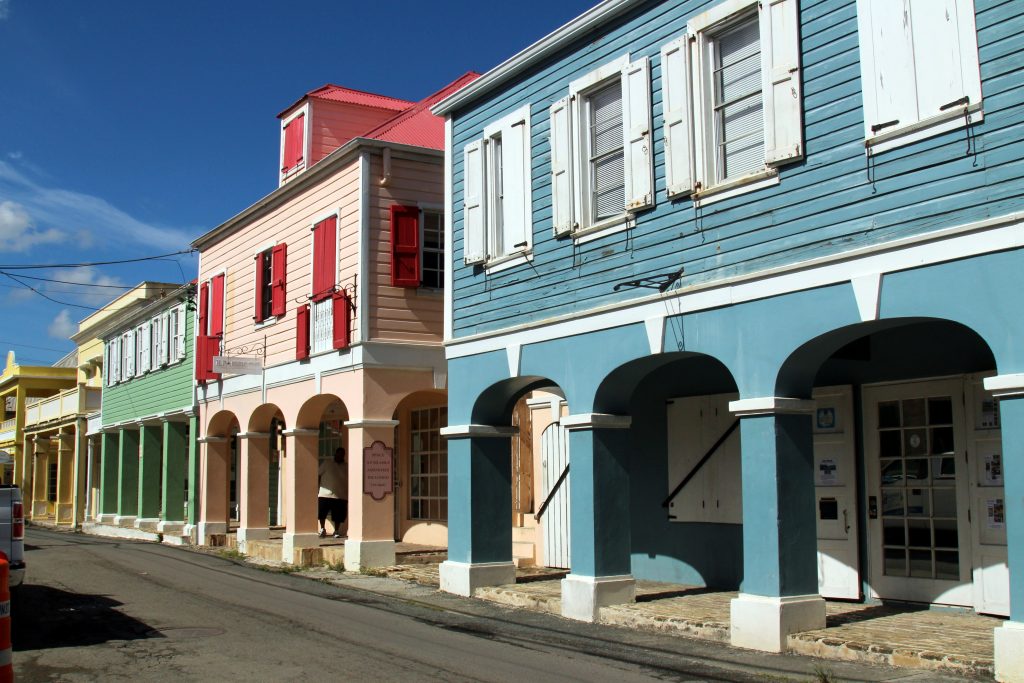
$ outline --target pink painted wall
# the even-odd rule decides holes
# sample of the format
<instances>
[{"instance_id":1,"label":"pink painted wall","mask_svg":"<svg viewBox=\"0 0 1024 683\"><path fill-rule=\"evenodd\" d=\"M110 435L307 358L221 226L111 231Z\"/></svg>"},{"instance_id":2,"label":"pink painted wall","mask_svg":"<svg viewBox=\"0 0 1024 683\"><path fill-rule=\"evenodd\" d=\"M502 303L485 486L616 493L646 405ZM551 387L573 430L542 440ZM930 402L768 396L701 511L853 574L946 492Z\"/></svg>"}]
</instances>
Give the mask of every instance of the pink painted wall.
<instances>
[{"instance_id":1,"label":"pink painted wall","mask_svg":"<svg viewBox=\"0 0 1024 683\"><path fill-rule=\"evenodd\" d=\"M353 138L372 129L396 115L397 111L339 102L310 98L311 111L310 136L311 165L316 163Z\"/></svg>"}]
</instances>

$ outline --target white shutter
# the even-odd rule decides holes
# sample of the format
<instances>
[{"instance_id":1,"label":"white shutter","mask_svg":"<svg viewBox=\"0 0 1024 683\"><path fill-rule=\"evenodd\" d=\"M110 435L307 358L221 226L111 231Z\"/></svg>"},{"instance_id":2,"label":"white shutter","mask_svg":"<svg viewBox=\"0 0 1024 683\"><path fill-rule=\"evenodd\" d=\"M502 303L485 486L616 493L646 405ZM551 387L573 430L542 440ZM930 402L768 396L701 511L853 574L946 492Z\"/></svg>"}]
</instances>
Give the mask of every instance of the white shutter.
<instances>
[{"instance_id":1,"label":"white shutter","mask_svg":"<svg viewBox=\"0 0 1024 683\"><path fill-rule=\"evenodd\" d=\"M916 78L919 120L942 115L952 108L942 108L967 96L969 104L977 104L981 98L977 61L977 50L973 3L968 0L910 0L910 16L914 55L913 66ZM965 31L962 22L970 25L970 31Z\"/></svg>"},{"instance_id":2,"label":"white shutter","mask_svg":"<svg viewBox=\"0 0 1024 683\"><path fill-rule=\"evenodd\" d=\"M632 211L654 206L653 177L653 152L651 142L651 105L649 60L646 56L623 67L621 75L625 181L625 210Z\"/></svg>"},{"instance_id":3,"label":"white shutter","mask_svg":"<svg viewBox=\"0 0 1024 683\"><path fill-rule=\"evenodd\" d=\"M794 0L764 0L760 3L759 20L761 54L763 106L765 129L765 161L768 165L785 163L803 158L803 131L798 1Z\"/></svg>"},{"instance_id":4,"label":"white shutter","mask_svg":"<svg viewBox=\"0 0 1024 683\"><path fill-rule=\"evenodd\" d=\"M155 370L159 367L160 341L160 317L158 316L150 320L150 352L151 358L150 365L151 369Z\"/></svg>"},{"instance_id":5,"label":"white shutter","mask_svg":"<svg viewBox=\"0 0 1024 683\"><path fill-rule=\"evenodd\" d=\"M160 317L160 322L159 357L161 365L169 363L169 342L168 337L170 325L169 324L169 313L165 311Z\"/></svg>"},{"instance_id":6,"label":"white shutter","mask_svg":"<svg viewBox=\"0 0 1024 683\"><path fill-rule=\"evenodd\" d=\"M554 103L550 109L551 182L553 231L556 237L570 233L574 227L572 185L571 127L570 98L566 97Z\"/></svg>"},{"instance_id":7,"label":"white shutter","mask_svg":"<svg viewBox=\"0 0 1024 683\"><path fill-rule=\"evenodd\" d=\"M530 209L530 141L529 106L512 115L502 126L502 161L503 215L502 254L509 254L528 248L530 235L532 231L532 219Z\"/></svg>"},{"instance_id":8,"label":"white shutter","mask_svg":"<svg viewBox=\"0 0 1024 683\"><path fill-rule=\"evenodd\" d=\"M483 139L468 144L464 150L463 178L464 198L463 243L464 260L467 265L485 261L487 257L486 248L485 202L484 153Z\"/></svg>"},{"instance_id":9,"label":"white shutter","mask_svg":"<svg viewBox=\"0 0 1024 683\"><path fill-rule=\"evenodd\" d=\"M180 306L176 309L175 313L177 317L177 337L176 360L184 359L185 355L185 332L186 328L185 321L185 306Z\"/></svg>"},{"instance_id":10,"label":"white shutter","mask_svg":"<svg viewBox=\"0 0 1024 683\"><path fill-rule=\"evenodd\" d=\"M870 138L888 132L901 125L905 126L917 120L916 89L913 68L913 50L908 8L905 0L858 0L858 21L861 49L862 90L864 99L866 136Z\"/></svg>"},{"instance_id":11,"label":"white shutter","mask_svg":"<svg viewBox=\"0 0 1024 683\"><path fill-rule=\"evenodd\" d=\"M112 340L112 348L111 352L112 364L112 382L117 383L120 379L121 349L121 336L119 335Z\"/></svg>"},{"instance_id":12,"label":"white shutter","mask_svg":"<svg viewBox=\"0 0 1024 683\"><path fill-rule=\"evenodd\" d=\"M104 365L103 369L104 377L104 383L107 387L112 385L112 365L111 360L112 340L105 343L104 354Z\"/></svg>"},{"instance_id":13,"label":"white shutter","mask_svg":"<svg viewBox=\"0 0 1024 683\"><path fill-rule=\"evenodd\" d=\"M145 321L139 329L139 339L137 342L141 347L141 366L139 369L140 373L144 373L150 370L150 336L149 323Z\"/></svg>"},{"instance_id":14,"label":"white shutter","mask_svg":"<svg viewBox=\"0 0 1024 683\"><path fill-rule=\"evenodd\" d=\"M135 334L134 330L129 330L125 335L125 342L126 346L125 361L126 365L125 374L126 378L135 377L135 365L136 354L135 339Z\"/></svg>"},{"instance_id":15,"label":"white shutter","mask_svg":"<svg viewBox=\"0 0 1024 683\"><path fill-rule=\"evenodd\" d=\"M667 195L671 197L692 193L694 189L693 126L692 85L689 37L685 36L661 47L662 98L663 104Z\"/></svg>"}]
</instances>

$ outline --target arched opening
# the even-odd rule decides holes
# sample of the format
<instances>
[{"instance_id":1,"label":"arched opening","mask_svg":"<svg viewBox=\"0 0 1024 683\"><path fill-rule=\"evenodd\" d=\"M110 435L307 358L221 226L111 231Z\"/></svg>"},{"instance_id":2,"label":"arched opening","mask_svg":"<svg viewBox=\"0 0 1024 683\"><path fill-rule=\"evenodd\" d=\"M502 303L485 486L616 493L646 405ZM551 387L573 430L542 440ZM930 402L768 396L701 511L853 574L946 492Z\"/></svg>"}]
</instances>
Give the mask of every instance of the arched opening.
<instances>
[{"instance_id":1,"label":"arched opening","mask_svg":"<svg viewBox=\"0 0 1024 683\"><path fill-rule=\"evenodd\" d=\"M1008 578L1003 493L1001 439L996 400L984 389L982 378L997 371L990 345L974 331L954 321L914 318L866 323L836 330L805 343L786 360L777 379L778 395L812 396L816 401L812 424L813 436L819 591L828 598L868 598L963 606L994 614L1008 614Z\"/></svg>"},{"instance_id":2,"label":"arched opening","mask_svg":"<svg viewBox=\"0 0 1024 683\"><path fill-rule=\"evenodd\" d=\"M316 448L316 464L293 482L293 493L299 500L307 496L317 501L317 519L324 531L322 545L340 545L347 534L349 517L348 492L349 467L352 461L353 451L349 443L348 428L344 425L349 418L348 408L336 395L322 394L310 398L302 405L297 418L297 425L305 429L315 429L317 433ZM340 467L340 472L335 471L334 455L339 448L345 451L344 463ZM345 501L344 505L337 501Z\"/></svg>"},{"instance_id":3,"label":"arched opening","mask_svg":"<svg viewBox=\"0 0 1024 683\"><path fill-rule=\"evenodd\" d=\"M239 421L231 411L219 411L208 419L206 431L206 443L202 445L201 460L199 515L201 523L206 525L200 539L202 543L215 542L214 536L227 533L230 527L237 524L237 502L238 442L237 435L240 431Z\"/></svg>"},{"instance_id":4,"label":"arched opening","mask_svg":"<svg viewBox=\"0 0 1024 683\"><path fill-rule=\"evenodd\" d=\"M247 528L266 529L283 526L285 522L286 493L283 489L282 465L285 454L285 441L283 433L287 426L282 412L275 404L265 404L258 407L250 416L244 454L236 449L237 457L248 457L240 469L244 474L236 489L241 500L243 489L252 505L259 508L239 513L240 525Z\"/></svg>"},{"instance_id":5,"label":"arched opening","mask_svg":"<svg viewBox=\"0 0 1024 683\"><path fill-rule=\"evenodd\" d=\"M447 397L445 391L419 391L404 397L396 407L393 417L397 422L395 441L395 458L396 480L399 484L395 498L395 538L401 542L445 548L448 542L448 459L447 440L441 436L441 430L448 425Z\"/></svg>"}]
</instances>

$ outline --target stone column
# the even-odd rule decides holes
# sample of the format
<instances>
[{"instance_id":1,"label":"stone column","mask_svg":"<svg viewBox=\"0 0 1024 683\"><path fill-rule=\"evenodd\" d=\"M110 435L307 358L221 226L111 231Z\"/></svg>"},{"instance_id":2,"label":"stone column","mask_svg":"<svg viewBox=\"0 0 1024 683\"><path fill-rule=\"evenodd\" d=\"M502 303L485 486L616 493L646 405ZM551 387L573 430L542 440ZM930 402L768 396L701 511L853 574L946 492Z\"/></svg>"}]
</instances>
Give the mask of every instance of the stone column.
<instances>
[{"instance_id":1,"label":"stone column","mask_svg":"<svg viewBox=\"0 0 1024 683\"><path fill-rule=\"evenodd\" d=\"M74 521L75 467L75 451L76 431L73 426L69 431L65 428L60 430L54 440L57 451L56 456L58 469L57 486L57 499L55 503L55 523L74 526Z\"/></svg>"},{"instance_id":2,"label":"stone column","mask_svg":"<svg viewBox=\"0 0 1024 683\"><path fill-rule=\"evenodd\" d=\"M230 439L226 437L207 436L196 440L200 447L199 515L196 532L196 542L201 545L210 545L228 533L228 476Z\"/></svg>"},{"instance_id":3,"label":"stone column","mask_svg":"<svg viewBox=\"0 0 1024 683\"><path fill-rule=\"evenodd\" d=\"M441 435L448 438L448 529L449 537L448 558L440 567L441 590L470 597L478 587L515 583L515 566L512 560L511 442L516 430L511 426L460 425L442 428Z\"/></svg>"},{"instance_id":4,"label":"stone column","mask_svg":"<svg viewBox=\"0 0 1024 683\"><path fill-rule=\"evenodd\" d=\"M164 420L161 425L162 455L161 520L157 529L165 535L179 537L184 533L185 515L185 488L188 476L187 470L188 462L188 445L186 437L187 422Z\"/></svg>"},{"instance_id":5,"label":"stone column","mask_svg":"<svg viewBox=\"0 0 1024 683\"><path fill-rule=\"evenodd\" d=\"M574 619L591 622L597 621L601 606L634 602L635 598L635 581L631 574L631 552L629 488L629 417L603 414L581 414L564 417L560 423L569 430L570 544L572 571L561 583L562 615Z\"/></svg>"},{"instance_id":6,"label":"stone column","mask_svg":"<svg viewBox=\"0 0 1024 683\"><path fill-rule=\"evenodd\" d=\"M118 430L111 430L102 432L101 441L101 456L99 478L99 501L97 522L101 524L113 524L117 513L118 490L119 454L120 435Z\"/></svg>"},{"instance_id":7,"label":"stone column","mask_svg":"<svg viewBox=\"0 0 1024 683\"><path fill-rule=\"evenodd\" d=\"M198 440L199 422L197 416L193 415L189 417L187 436L188 470L188 494L186 502L188 507L186 523L186 535L191 535L200 518L200 498L201 460Z\"/></svg>"},{"instance_id":8,"label":"stone column","mask_svg":"<svg viewBox=\"0 0 1024 683\"><path fill-rule=\"evenodd\" d=\"M995 678L999 681L1024 681L1024 374L993 376L984 380L985 388L991 391L999 398L1003 470L1004 498L1009 576L1010 618L994 630L994 658Z\"/></svg>"},{"instance_id":9,"label":"stone column","mask_svg":"<svg viewBox=\"0 0 1024 683\"><path fill-rule=\"evenodd\" d=\"M138 427L127 426L120 429L117 516L115 520L116 525L133 527L138 515L139 464L140 460L139 445L140 436Z\"/></svg>"},{"instance_id":10,"label":"stone column","mask_svg":"<svg viewBox=\"0 0 1024 683\"><path fill-rule=\"evenodd\" d=\"M301 564L301 552L303 548L319 547L317 514L318 464L317 454L319 433L317 429L296 428L283 431L286 443L283 455L284 482L283 487L286 530L283 538L282 559L288 563Z\"/></svg>"},{"instance_id":11,"label":"stone column","mask_svg":"<svg viewBox=\"0 0 1024 683\"><path fill-rule=\"evenodd\" d=\"M159 524L161 515L162 437L162 425L158 422L144 424L140 430L140 447L138 481L138 517L135 522L136 528L150 532L156 532Z\"/></svg>"},{"instance_id":12,"label":"stone column","mask_svg":"<svg viewBox=\"0 0 1024 683\"><path fill-rule=\"evenodd\" d=\"M269 498L270 434L258 432L238 433L239 460L238 487L240 509L237 536L238 547L241 552L246 552L246 542L250 540L263 540L270 537L269 520Z\"/></svg>"},{"instance_id":13,"label":"stone column","mask_svg":"<svg viewBox=\"0 0 1024 683\"><path fill-rule=\"evenodd\" d=\"M33 461L32 502L32 516L36 519L49 518L48 482L49 478L49 465L51 446L49 437L37 433L33 441Z\"/></svg>"},{"instance_id":14,"label":"stone column","mask_svg":"<svg viewBox=\"0 0 1024 683\"><path fill-rule=\"evenodd\" d=\"M348 444L346 458L348 473L348 507L347 536L345 544L345 568L350 571L358 571L363 568L393 565L395 561L394 518L394 494L386 495L378 501L364 491L364 450L378 440L388 448L394 449L395 429L399 424L397 420L383 419L366 419L345 422L348 432Z\"/></svg>"},{"instance_id":15,"label":"stone column","mask_svg":"<svg viewBox=\"0 0 1024 683\"><path fill-rule=\"evenodd\" d=\"M818 593L816 562L816 526L811 415L814 407L813 401L765 396L730 402L730 410L740 418L743 506L743 552L744 572L740 595L731 603L731 643L735 646L774 652L785 651L788 634L825 627L825 603Z\"/></svg>"}]
</instances>

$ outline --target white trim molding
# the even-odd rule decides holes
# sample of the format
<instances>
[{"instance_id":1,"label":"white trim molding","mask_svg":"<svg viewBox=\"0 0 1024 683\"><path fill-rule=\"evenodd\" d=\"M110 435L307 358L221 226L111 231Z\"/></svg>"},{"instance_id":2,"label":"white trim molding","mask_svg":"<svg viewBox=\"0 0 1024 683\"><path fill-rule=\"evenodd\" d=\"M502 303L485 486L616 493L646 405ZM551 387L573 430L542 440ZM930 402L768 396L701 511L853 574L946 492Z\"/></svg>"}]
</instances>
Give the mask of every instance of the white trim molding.
<instances>
[{"instance_id":1,"label":"white trim molding","mask_svg":"<svg viewBox=\"0 0 1024 683\"><path fill-rule=\"evenodd\" d=\"M196 442L200 444L212 444L225 443L228 441L228 437L216 436L204 436L196 439Z\"/></svg>"},{"instance_id":2,"label":"white trim molding","mask_svg":"<svg viewBox=\"0 0 1024 683\"><path fill-rule=\"evenodd\" d=\"M509 426L498 426L475 424L468 424L464 425L453 425L441 428L440 435L449 438L509 438L515 435L518 431L517 427Z\"/></svg>"},{"instance_id":3,"label":"white trim molding","mask_svg":"<svg viewBox=\"0 0 1024 683\"><path fill-rule=\"evenodd\" d=\"M264 438L268 438L272 435L270 433L254 432L240 432L234 435L238 439Z\"/></svg>"},{"instance_id":4,"label":"white trim molding","mask_svg":"<svg viewBox=\"0 0 1024 683\"><path fill-rule=\"evenodd\" d=\"M319 429L303 428L293 428L291 429L286 429L282 431L282 435L287 437L290 436L302 437L307 436L319 436Z\"/></svg>"},{"instance_id":5,"label":"white trim molding","mask_svg":"<svg viewBox=\"0 0 1024 683\"><path fill-rule=\"evenodd\" d=\"M813 400L768 396L742 399L729 402L729 411L738 417L762 415L807 414L814 412L817 403Z\"/></svg>"},{"instance_id":6,"label":"white trim molding","mask_svg":"<svg viewBox=\"0 0 1024 683\"><path fill-rule=\"evenodd\" d=\"M569 430L604 429L628 429L631 425L631 416L625 415L616 415L601 413L583 413L562 417L559 421L560 425Z\"/></svg>"},{"instance_id":7,"label":"white trim molding","mask_svg":"<svg viewBox=\"0 0 1024 683\"><path fill-rule=\"evenodd\" d=\"M396 427L400 424L399 420L389 419L365 419L361 420L354 420L344 421L344 427L359 429L387 427Z\"/></svg>"},{"instance_id":8,"label":"white trim molding","mask_svg":"<svg viewBox=\"0 0 1024 683\"><path fill-rule=\"evenodd\" d=\"M995 397L1004 398L1015 397L1024 395L1024 373L1014 373L987 377L983 379L984 388L988 391L992 392Z\"/></svg>"}]
</instances>

